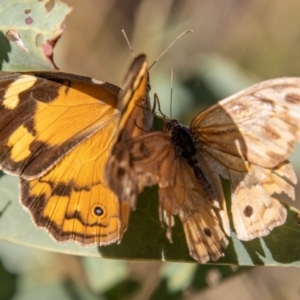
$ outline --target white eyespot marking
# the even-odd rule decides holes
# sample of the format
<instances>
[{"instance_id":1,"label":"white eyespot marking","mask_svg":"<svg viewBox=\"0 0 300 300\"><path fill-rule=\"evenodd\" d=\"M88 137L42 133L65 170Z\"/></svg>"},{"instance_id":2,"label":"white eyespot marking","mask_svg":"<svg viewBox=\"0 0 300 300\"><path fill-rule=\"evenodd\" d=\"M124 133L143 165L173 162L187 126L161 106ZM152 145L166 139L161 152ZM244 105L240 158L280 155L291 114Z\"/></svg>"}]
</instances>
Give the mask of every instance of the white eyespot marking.
<instances>
[{"instance_id":1,"label":"white eyespot marking","mask_svg":"<svg viewBox=\"0 0 300 300\"><path fill-rule=\"evenodd\" d=\"M6 92L3 99L4 99L2 103L5 108L10 110L15 109L18 105L20 101L19 96L20 93L30 88L36 83L37 79L32 76L27 75L23 75L18 79L11 83Z\"/></svg>"}]
</instances>

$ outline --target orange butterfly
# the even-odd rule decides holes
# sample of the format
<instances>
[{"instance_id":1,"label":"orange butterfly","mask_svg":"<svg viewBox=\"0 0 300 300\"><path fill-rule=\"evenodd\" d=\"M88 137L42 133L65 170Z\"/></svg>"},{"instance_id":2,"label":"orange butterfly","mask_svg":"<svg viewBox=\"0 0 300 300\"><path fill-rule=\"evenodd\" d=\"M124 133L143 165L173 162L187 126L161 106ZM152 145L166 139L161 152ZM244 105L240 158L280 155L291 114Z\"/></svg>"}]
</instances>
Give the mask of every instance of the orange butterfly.
<instances>
[{"instance_id":1,"label":"orange butterfly","mask_svg":"<svg viewBox=\"0 0 300 300\"><path fill-rule=\"evenodd\" d=\"M104 182L103 169L116 134L122 141L150 130L152 119L148 93L149 89L146 56L141 54L133 62L125 78L125 83L122 91L117 87L108 83L98 83L89 78L63 73L40 72L24 74L4 74L0 78L0 165L3 171L20 176L21 202L30 213L36 225L45 228L56 241L73 240L83 245L92 244L105 245L120 241L128 225L130 209L127 202L120 203ZM125 110L122 124L117 128L121 117L120 109Z\"/></svg>"},{"instance_id":2,"label":"orange butterfly","mask_svg":"<svg viewBox=\"0 0 300 300\"><path fill-rule=\"evenodd\" d=\"M216 261L223 255L222 250L229 244L225 234L230 235L229 218L221 178L227 179L230 183L231 191L231 211L234 228L239 239L248 240L267 235L274 227L282 225L286 221L287 211L273 195L285 192L290 198L295 199L294 189L297 179L292 166L287 160L294 150L296 142L300 142L300 78L280 78L259 83L219 102L197 115L188 127L182 125L176 120L165 121L164 131L153 132L116 144L106 167L106 179L110 188L118 195L121 203L129 203L131 207L135 207L137 197L146 186L158 185L160 218L168 225L167 235L171 242L172 215L178 215L182 223L190 253L195 260L204 263L210 259Z\"/></svg>"}]
</instances>

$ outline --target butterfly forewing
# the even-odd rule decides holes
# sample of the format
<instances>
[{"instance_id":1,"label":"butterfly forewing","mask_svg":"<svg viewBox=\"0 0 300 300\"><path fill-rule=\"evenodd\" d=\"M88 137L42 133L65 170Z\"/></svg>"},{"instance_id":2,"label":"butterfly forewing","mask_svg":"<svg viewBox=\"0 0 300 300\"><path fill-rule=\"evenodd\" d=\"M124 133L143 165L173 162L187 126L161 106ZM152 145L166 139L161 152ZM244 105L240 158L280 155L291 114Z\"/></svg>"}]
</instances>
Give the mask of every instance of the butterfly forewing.
<instances>
[{"instance_id":1,"label":"butterfly forewing","mask_svg":"<svg viewBox=\"0 0 300 300\"><path fill-rule=\"evenodd\" d=\"M117 108L117 96L120 89L107 83L97 84L91 79L79 76L62 73L46 73L40 73L3 75L0 80L1 105L0 109L0 158L1 168L7 172L17 174L21 177L21 202L31 214L36 225L47 229L56 241L74 240L84 245L89 244L106 245L120 240L127 227L129 215L129 206L125 203L119 203L115 195L108 189L103 178L105 165L120 116L120 112Z\"/></svg>"},{"instance_id":2,"label":"butterfly forewing","mask_svg":"<svg viewBox=\"0 0 300 300\"><path fill-rule=\"evenodd\" d=\"M118 130L115 139L114 144L124 141L128 139L148 132L151 130L153 118L153 113L151 109L149 94L150 88L148 71L147 69L148 65L145 55L142 54L134 59L125 77L121 92L119 93L118 100L118 107L121 113L121 118L118 125Z\"/></svg>"},{"instance_id":3,"label":"butterfly forewing","mask_svg":"<svg viewBox=\"0 0 300 300\"><path fill-rule=\"evenodd\" d=\"M118 106L121 112L121 117L111 150L111 154L106 166L105 175L106 173L106 181L113 191L118 195L120 200L126 200L134 210L136 204L135 201L136 197L125 197L119 188L119 177L122 176L122 168L124 168L124 172L130 172L126 164L119 168L120 163L121 163L117 148L119 144L133 137L139 136L149 132L151 129L153 118L153 114L150 103L149 94L150 89L146 57L145 55L139 55L131 65L128 72L118 99ZM131 180L127 182L132 184L126 189L132 191L129 193L134 194L139 193L141 190L132 187L134 185L138 186L138 183ZM122 163L124 159L121 157ZM126 158L126 161L131 158Z\"/></svg>"},{"instance_id":4,"label":"butterfly forewing","mask_svg":"<svg viewBox=\"0 0 300 300\"><path fill-rule=\"evenodd\" d=\"M191 124L191 130L197 134L199 142L208 145L213 151L216 150L241 158L245 161L259 165L266 168L273 168L290 156L294 149L296 142L300 140L300 131L299 127L300 111L300 78L281 78L279 79L269 80L258 84L221 101L201 113L195 117Z\"/></svg>"},{"instance_id":5,"label":"butterfly forewing","mask_svg":"<svg viewBox=\"0 0 300 300\"><path fill-rule=\"evenodd\" d=\"M203 153L206 158L216 163L208 164L211 172L216 172L231 182L231 209L234 226L239 239L247 240L266 235L275 227L283 224L286 219L286 209L271 195L284 192L294 200L294 185L296 181L295 174L291 165L285 161L293 152L296 142L300 140L300 78L282 78L262 82L235 95L223 100L199 114L191 123L191 129L198 142L199 153Z\"/></svg>"},{"instance_id":6,"label":"butterfly forewing","mask_svg":"<svg viewBox=\"0 0 300 300\"><path fill-rule=\"evenodd\" d=\"M102 127L106 127L109 122L117 122L120 112L116 109L118 88L111 85L95 85L90 79L63 73L47 73L40 73L35 75L25 75L10 74L1 77L2 89L2 98L0 109L1 118L0 123L0 160L2 169L9 173L18 174L28 179L40 176L49 169L69 151ZM15 79L10 85L11 78Z\"/></svg>"}]
</instances>

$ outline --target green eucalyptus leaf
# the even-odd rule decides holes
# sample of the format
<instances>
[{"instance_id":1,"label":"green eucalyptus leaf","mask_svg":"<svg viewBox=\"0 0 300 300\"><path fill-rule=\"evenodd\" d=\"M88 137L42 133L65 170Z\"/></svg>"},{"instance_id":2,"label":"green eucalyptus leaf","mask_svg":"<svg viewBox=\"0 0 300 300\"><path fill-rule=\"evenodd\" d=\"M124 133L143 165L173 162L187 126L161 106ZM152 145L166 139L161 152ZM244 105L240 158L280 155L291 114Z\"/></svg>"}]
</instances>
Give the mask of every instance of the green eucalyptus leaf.
<instances>
[{"instance_id":1,"label":"green eucalyptus leaf","mask_svg":"<svg viewBox=\"0 0 300 300\"><path fill-rule=\"evenodd\" d=\"M61 35L64 29L63 23L66 16L72 9L61 1L48 1L26 0L23 1L17 0L8 1L4 0L0 0L0 70L9 71L52 70L55 68L52 58L53 47L58 39Z\"/></svg>"},{"instance_id":2,"label":"green eucalyptus leaf","mask_svg":"<svg viewBox=\"0 0 300 300\"><path fill-rule=\"evenodd\" d=\"M194 261L189 255L183 230L179 221L176 217L173 229L173 243L171 245L165 235L165 230L160 223L158 217L158 209L157 188L147 188L139 198L137 208L131 215L129 227L120 244L114 244L103 247L92 246L88 247L83 247L73 242L56 243L44 230L36 229L29 215L20 205L18 199L18 181L17 177L6 175L0 177L0 238L12 242L57 252L79 255L124 259L148 259L168 261ZM236 238L233 231L228 248L224 252L224 256L216 263L221 264L256 265L299 266L300 256L300 231L298 211L288 206L288 217L285 225L275 228L269 236L248 242L242 242Z\"/></svg>"}]
</instances>

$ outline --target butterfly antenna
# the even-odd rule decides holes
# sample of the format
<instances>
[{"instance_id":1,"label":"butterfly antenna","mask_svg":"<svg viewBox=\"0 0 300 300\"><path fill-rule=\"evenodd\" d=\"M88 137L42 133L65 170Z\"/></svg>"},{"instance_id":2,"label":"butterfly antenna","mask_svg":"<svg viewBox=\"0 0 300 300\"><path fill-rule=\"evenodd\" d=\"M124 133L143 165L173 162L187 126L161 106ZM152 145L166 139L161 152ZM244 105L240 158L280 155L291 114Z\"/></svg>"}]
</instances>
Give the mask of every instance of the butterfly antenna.
<instances>
[{"instance_id":1,"label":"butterfly antenna","mask_svg":"<svg viewBox=\"0 0 300 300\"><path fill-rule=\"evenodd\" d=\"M172 47L174 43L178 40L184 35L188 33L192 33L194 31L192 30L188 30L182 33L177 37L176 37L170 45L161 53L151 65L148 69L149 72L150 70L161 57Z\"/></svg>"},{"instance_id":2,"label":"butterfly antenna","mask_svg":"<svg viewBox=\"0 0 300 300\"><path fill-rule=\"evenodd\" d=\"M156 107L157 104L158 108L157 110L159 113L164 119L168 119L168 117L162 112L159 99L157 94L155 92L154 97L154 103L152 111L154 111Z\"/></svg>"},{"instance_id":3,"label":"butterfly antenna","mask_svg":"<svg viewBox=\"0 0 300 300\"><path fill-rule=\"evenodd\" d=\"M171 73L171 80L170 78L171 82L171 86L170 97L170 117L172 120L172 102L173 96L172 98L173 94L173 82L174 68L172 68Z\"/></svg>"},{"instance_id":4,"label":"butterfly antenna","mask_svg":"<svg viewBox=\"0 0 300 300\"><path fill-rule=\"evenodd\" d=\"M135 56L131 45L124 29L121 30L121 31L129 47L131 53L133 57L134 59L135 57Z\"/></svg>"}]
</instances>

